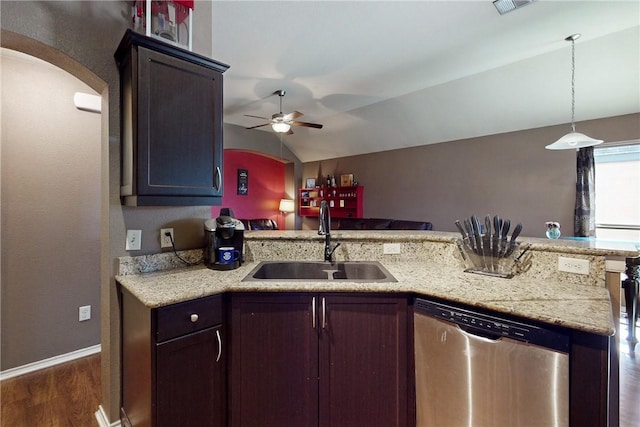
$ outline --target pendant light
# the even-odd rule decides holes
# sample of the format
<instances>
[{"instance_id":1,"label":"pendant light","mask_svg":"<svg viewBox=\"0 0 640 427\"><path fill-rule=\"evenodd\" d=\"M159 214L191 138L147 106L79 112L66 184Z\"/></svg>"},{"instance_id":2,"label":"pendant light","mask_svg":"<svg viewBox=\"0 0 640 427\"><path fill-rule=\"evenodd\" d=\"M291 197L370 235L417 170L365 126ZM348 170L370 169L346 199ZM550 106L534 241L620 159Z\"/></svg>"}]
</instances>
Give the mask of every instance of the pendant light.
<instances>
[{"instance_id":1,"label":"pendant light","mask_svg":"<svg viewBox=\"0 0 640 427\"><path fill-rule=\"evenodd\" d=\"M581 133L575 132L575 41L582 35L578 33L569 36L564 39L572 42L572 84L571 88L572 98L572 117L571 115L572 132L565 135L555 142L545 147L547 149L553 150L576 149L598 145L604 141L591 138Z\"/></svg>"}]
</instances>

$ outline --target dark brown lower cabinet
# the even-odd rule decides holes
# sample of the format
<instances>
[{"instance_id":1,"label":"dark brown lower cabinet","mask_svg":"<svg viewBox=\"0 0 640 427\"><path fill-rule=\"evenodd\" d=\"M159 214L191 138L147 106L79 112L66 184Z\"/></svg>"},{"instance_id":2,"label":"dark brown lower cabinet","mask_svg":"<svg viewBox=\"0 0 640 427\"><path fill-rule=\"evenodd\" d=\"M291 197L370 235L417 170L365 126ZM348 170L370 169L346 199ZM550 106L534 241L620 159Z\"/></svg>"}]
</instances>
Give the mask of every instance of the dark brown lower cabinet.
<instances>
[{"instance_id":1,"label":"dark brown lower cabinet","mask_svg":"<svg viewBox=\"0 0 640 427\"><path fill-rule=\"evenodd\" d=\"M297 426L389 426L407 426L409 384L408 359L411 353L408 345L407 296L382 294L315 294L297 293L277 294L232 294L230 308L232 327L230 353L229 423L233 426Z\"/></svg>"},{"instance_id":2,"label":"dark brown lower cabinet","mask_svg":"<svg viewBox=\"0 0 640 427\"><path fill-rule=\"evenodd\" d=\"M572 342L570 358L570 427L592 426L597 427L618 426L618 419L619 389L610 389L612 380L612 373L619 375L618 370L611 370L614 355L615 337L600 336L578 331L572 331Z\"/></svg>"},{"instance_id":3,"label":"dark brown lower cabinet","mask_svg":"<svg viewBox=\"0 0 640 427\"><path fill-rule=\"evenodd\" d=\"M121 294L122 336L122 392L121 421L124 427L169 427L182 426L221 427L226 425L226 382L223 320L224 316L222 296L218 295L153 309L147 307L124 289Z\"/></svg>"},{"instance_id":4,"label":"dark brown lower cabinet","mask_svg":"<svg viewBox=\"0 0 640 427\"><path fill-rule=\"evenodd\" d=\"M217 354L220 350L219 341L222 327L218 326L167 341L156 345L156 409L157 421L155 426L223 426L224 409L223 404L224 391L218 387L223 383L224 375L220 372Z\"/></svg>"}]
</instances>

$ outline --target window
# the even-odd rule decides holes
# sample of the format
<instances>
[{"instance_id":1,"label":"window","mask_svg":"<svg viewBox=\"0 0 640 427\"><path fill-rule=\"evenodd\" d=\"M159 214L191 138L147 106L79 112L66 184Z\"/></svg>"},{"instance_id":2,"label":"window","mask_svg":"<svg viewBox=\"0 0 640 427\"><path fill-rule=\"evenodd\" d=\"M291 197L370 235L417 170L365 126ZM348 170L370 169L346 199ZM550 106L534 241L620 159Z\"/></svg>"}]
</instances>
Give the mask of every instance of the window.
<instances>
[{"instance_id":1,"label":"window","mask_svg":"<svg viewBox=\"0 0 640 427\"><path fill-rule=\"evenodd\" d=\"M594 148L596 209L595 217L596 225L596 237L611 240L622 240L640 243L640 141L632 141L627 143L611 144Z\"/></svg>"}]
</instances>

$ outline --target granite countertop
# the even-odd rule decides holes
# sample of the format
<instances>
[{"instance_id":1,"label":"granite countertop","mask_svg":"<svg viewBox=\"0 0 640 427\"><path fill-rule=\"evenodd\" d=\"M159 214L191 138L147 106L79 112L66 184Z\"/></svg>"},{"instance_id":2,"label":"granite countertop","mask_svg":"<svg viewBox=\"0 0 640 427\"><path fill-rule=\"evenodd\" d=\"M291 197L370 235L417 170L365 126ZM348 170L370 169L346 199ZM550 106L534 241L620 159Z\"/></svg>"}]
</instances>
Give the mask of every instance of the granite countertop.
<instances>
[{"instance_id":1,"label":"granite countertop","mask_svg":"<svg viewBox=\"0 0 640 427\"><path fill-rule=\"evenodd\" d=\"M593 238L561 238L556 240L522 236L517 241L524 243L530 243L532 250L573 253L575 254L596 255L616 257L633 257L640 256L640 248L636 242L615 241ZM460 238L460 234L454 232L432 231L397 230L332 230L331 235L333 240L337 241L346 240L373 241L431 241L436 242L451 243ZM325 239L314 230L309 231L291 230L266 230L264 231L249 231L245 233L245 239L304 241L314 239L319 241Z\"/></svg>"},{"instance_id":2,"label":"granite countertop","mask_svg":"<svg viewBox=\"0 0 640 427\"><path fill-rule=\"evenodd\" d=\"M458 233L426 231L334 231L331 236L334 243L341 242L334 255L337 261L363 260L379 262L396 278L398 282L296 281L241 281L261 261L321 261L324 238L313 231L258 231L245 233L245 263L237 269L229 271L210 270L203 265L183 268L172 253L120 258L118 282L150 309L224 292L377 292L410 293L417 296L434 297L600 335L613 335L615 330L609 293L605 284L605 258L639 256L635 245L604 245L598 241L552 240L526 237L519 240L530 244L529 255L532 259L529 268L510 279L501 278L465 272L455 241L459 237ZM557 268L559 255L589 260L590 269L588 276L559 272ZM383 243L401 243L401 254L394 255L382 254ZM194 262L201 258L202 250L183 251L182 256Z\"/></svg>"},{"instance_id":3,"label":"granite countertop","mask_svg":"<svg viewBox=\"0 0 640 427\"><path fill-rule=\"evenodd\" d=\"M216 271L200 266L135 275L116 276L116 280L149 308L153 308L224 292L399 292L414 293L419 296L436 297L561 326L601 335L612 335L615 331L612 318L610 300L606 288L573 284L551 283L543 281L503 279L474 274L432 264L412 262L398 262L383 264L398 281L389 283L331 282L261 281L242 282L242 280L258 263L249 261L236 270L226 271Z\"/></svg>"}]
</instances>

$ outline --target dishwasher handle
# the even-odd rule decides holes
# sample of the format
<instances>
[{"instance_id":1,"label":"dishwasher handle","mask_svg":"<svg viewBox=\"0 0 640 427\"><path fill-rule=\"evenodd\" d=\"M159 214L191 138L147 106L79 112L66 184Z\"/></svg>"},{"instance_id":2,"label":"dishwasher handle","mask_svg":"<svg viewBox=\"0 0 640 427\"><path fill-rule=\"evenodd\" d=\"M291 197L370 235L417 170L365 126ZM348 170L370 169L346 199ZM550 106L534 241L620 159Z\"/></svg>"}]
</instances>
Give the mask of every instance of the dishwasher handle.
<instances>
[{"instance_id":1,"label":"dishwasher handle","mask_svg":"<svg viewBox=\"0 0 640 427\"><path fill-rule=\"evenodd\" d=\"M460 323L455 323L455 324L461 332L467 336L470 336L483 339L488 341L495 342L503 338L503 335L495 332L484 330L486 329L481 329L459 324Z\"/></svg>"},{"instance_id":2,"label":"dishwasher handle","mask_svg":"<svg viewBox=\"0 0 640 427\"><path fill-rule=\"evenodd\" d=\"M416 298L415 303L415 316L426 316L458 326L461 331L470 335L482 337L488 340L496 341L501 338L507 338L549 348L561 352L568 353L570 348L570 334L564 330L550 326L544 326L487 313L456 305Z\"/></svg>"}]
</instances>

